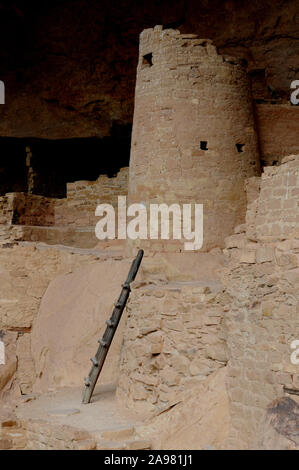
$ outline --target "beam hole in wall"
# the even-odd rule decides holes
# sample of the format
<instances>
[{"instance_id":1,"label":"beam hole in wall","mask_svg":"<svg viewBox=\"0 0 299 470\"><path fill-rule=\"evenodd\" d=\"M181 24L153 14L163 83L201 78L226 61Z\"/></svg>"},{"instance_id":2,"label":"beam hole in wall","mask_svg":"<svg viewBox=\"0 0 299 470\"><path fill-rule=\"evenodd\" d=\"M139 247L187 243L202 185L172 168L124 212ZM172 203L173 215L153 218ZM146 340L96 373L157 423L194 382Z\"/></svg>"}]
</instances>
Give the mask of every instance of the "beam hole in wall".
<instances>
[{"instance_id":1,"label":"beam hole in wall","mask_svg":"<svg viewBox=\"0 0 299 470\"><path fill-rule=\"evenodd\" d=\"M152 53L149 53L145 55L144 54L142 64L143 68L147 67L151 67L153 64L152 59L153 57Z\"/></svg>"},{"instance_id":2,"label":"beam hole in wall","mask_svg":"<svg viewBox=\"0 0 299 470\"><path fill-rule=\"evenodd\" d=\"M239 153L244 152L245 146L245 144L237 143L236 146L237 150Z\"/></svg>"},{"instance_id":3,"label":"beam hole in wall","mask_svg":"<svg viewBox=\"0 0 299 470\"><path fill-rule=\"evenodd\" d=\"M208 150L207 143L207 141L200 141L200 149L206 151Z\"/></svg>"}]
</instances>

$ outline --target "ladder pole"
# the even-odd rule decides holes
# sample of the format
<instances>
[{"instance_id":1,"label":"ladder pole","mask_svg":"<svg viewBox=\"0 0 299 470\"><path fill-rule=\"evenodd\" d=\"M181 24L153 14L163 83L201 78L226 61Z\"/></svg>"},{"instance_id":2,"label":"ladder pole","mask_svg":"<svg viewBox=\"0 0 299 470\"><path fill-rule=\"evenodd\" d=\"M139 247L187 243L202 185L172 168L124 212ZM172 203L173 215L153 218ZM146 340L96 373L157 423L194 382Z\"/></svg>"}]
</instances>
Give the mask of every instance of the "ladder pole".
<instances>
[{"instance_id":1,"label":"ladder pole","mask_svg":"<svg viewBox=\"0 0 299 470\"><path fill-rule=\"evenodd\" d=\"M122 287L120 295L116 303L111 316L109 320L106 322L107 326L102 338L98 341L99 345L96 355L91 358L92 366L89 374L85 381L85 390L84 388L82 403L85 404L89 403L99 376L103 366L111 344L115 333L131 291L130 284L134 281L140 266L144 252L143 250L139 250L137 255L132 264L126 280Z\"/></svg>"}]
</instances>

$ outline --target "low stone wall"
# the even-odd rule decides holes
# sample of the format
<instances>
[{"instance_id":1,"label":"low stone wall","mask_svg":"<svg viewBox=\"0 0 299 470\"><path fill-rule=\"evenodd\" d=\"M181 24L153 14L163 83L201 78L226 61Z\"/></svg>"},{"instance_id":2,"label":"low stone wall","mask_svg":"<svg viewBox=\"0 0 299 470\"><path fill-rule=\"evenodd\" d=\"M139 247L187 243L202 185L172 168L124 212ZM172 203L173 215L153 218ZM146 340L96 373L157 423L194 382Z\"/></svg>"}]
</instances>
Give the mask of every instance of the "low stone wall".
<instances>
[{"instance_id":1,"label":"low stone wall","mask_svg":"<svg viewBox=\"0 0 299 470\"><path fill-rule=\"evenodd\" d=\"M298 185L299 156L291 156L284 160L281 166L267 169L260 182L260 193L254 189L258 190L259 181L250 181L248 185L251 199L247 216L248 226L237 227L235 235L226 240L227 248L226 252L230 259L230 265L223 279L226 292L232 297L232 304L226 315L227 343L229 352L228 373L228 389L231 405L232 428L229 446L233 448L271 448L277 444L278 448L295 448L299 443L292 421L297 422L291 406L284 417L284 406L278 407L276 400L288 400L296 407L296 394L299 388L299 367L291 363L291 342L299 338L298 300L299 284ZM276 409L277 417L271 432L275 433L276 442L272 439L270 443L266 443L266 424L269 413ZM290 202L291 210L287 207ZM296 227L293 220L297 220Z\"/></svg>"},{"instance_id":2,"label":"low stone wall","mask_svg":"<svg viewBox=\"0 0 299 470\"><path fill-rule=\"evenodd\" d=\"M0 198L0 224L28 225L39 226L49 226L54 225L54 200L52 198L19 192L20 193L8 193Z\"/></svg>"},{"instance_id":3,"label":"low stone wall","mask_svg":"<svg viewBox=\"0 0 299 470\"><path fill-rule=\"evenodd\" d=\"M99 219L98 217L95 217L95 211L98 204L103 203L108 203L117 209L118 196L126 196L128 191L128 167L121 168L117 176L110 178L105 175L100 175L96 181L78 181L67 184L67 199L56 200L55 205L55 225L84 226L95 226Z\"/></svg>"},{"instance_id":4,"label":"low stone wall","mask_svg":"<svg viewBox=\"0 0 299 470\"><path fill-rule=\"evenodd\" d=\"M258 203L256 222L255 220L257 238L260 240L281 240L292 237L296 231L298 236L299 218L299 211L298 207L299 195L299 169L298 156L290 156L285 158L280 166L266 167L262 176L261 185L261 192Z\"/></svg>"},{"instance_id":5,"label":"low stone wall","mask_svg":"<svg viewBox=\"0 0 299 470\"><path fill-rule=\"evenodd\" d=\"M0 197L0 241L4 243L18 241L40 241L50 244L61 244L86 248L95 246L98 242L94 230L99 218L95 216L96 207L101 203L110 203L114 208L117 215L118 196L126 196L128 191L128 168L121 168L117 176L110 178L105 175L100 175L96 181L78 181L67 184L67 198L63 199L50 198L26 193L9 193L4 196Z\"/></svg>"},{"instance_id":6,"label":"low stone wall","mask_svg":"<svg viewBox=\"0 0 299 470\"><path fill-rule=\"evenodd\" d=\"M175 283L155 284L142 282L135 285L128 306L128 316L121 361L121 373L118 391L118 396L129 407L142 412L157 413L179 401L180 392L198 384L214 371L226 364L227 359L223 321L226 299L219 285L215 284L211 288L200 283Z\"/></svg>"}]
</instances>

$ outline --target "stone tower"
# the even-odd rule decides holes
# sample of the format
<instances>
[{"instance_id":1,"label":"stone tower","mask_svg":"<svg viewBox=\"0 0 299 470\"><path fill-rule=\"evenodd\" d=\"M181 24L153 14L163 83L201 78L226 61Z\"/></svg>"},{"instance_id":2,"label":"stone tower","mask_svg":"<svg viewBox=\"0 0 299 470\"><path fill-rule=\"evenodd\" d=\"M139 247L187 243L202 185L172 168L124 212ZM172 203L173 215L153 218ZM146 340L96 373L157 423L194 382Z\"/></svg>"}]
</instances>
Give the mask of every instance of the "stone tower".
<instances>
[{"instance_id":1,"label":"stone tower","mask_svg":"<svg viewBox=\"0 0 299 470\"><path fill-rule=\"evenodd\" d=\"M182 34L178 31L157 26L141 33L136 87L129 184L129 202L180 204L193 202L203 204L204 218L204 238L203 251L219 246L223 246L224 238L233 232L233 228L245 220L245 203L244 180L248 177L259 174L259 160L257 138L255 130L249 79L240 61L218 55L215 47L210 40L200 39L194 34ZM160 241L138 240L138 245L153 251L183 251L182 242L164 243Z\"/></svg>"}]
</instances>

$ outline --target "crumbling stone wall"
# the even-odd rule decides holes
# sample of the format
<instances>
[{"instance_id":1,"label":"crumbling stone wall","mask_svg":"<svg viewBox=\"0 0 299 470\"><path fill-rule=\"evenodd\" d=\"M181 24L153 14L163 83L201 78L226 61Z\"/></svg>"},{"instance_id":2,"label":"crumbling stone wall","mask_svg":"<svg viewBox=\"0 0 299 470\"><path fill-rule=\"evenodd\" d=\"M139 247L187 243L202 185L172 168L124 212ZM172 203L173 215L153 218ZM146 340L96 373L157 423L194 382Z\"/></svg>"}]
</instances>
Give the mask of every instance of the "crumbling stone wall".
<instances>
[{"instance_id":1,"label":"crumbling stone wall","mask_svg":"<svg viewBox=\"0 0 299 470\"><path fill-rule=\"evenodd\" d=\"M244 220L246 206L244 188L245 177L259 174L259 160L256 135L253 117L251 92L247 75L239 60L220 56L210 40L200 39L195 35L180 33L174 30L163 30L161 25L141 32L136 88L130 167L129 197L131 202L158 203L202 203L204 207L204 251L217 246L223 246L224 238L233 232L233 227ZM147 249L155 250L155 241L137 241ZM159 242L156 251L167 250L172 244L165 244L163 248ZM180 240L176 245L176 252L182 249Z\"/></svg>"},{"instance_id":2,"label":"crumbling stone wall","mask_svg":"<svg viewBox=\"0 0 299 470\"><path fill-rule=\"evenodd\" d=\"M0 198L0 223L5 224L43 226L49 226L54 225L54 201L53 199L42 196L19 192L14 193L8 193Z\"/></svg>"},{"instance_id":3,"label":"crumbling stone wall","mask_svg":"<svg viewBox=\"0 0 299 470\"><path fill-rule=\"evenodd\" d=\"M12 210L10 202L9 204L9 199L8 195L6 195L0 197L0 224L6 224L4 225L11 223L12 217Z\"/></svg>"},{"instance_id":4,"label":"crumbling stone wall","mask_svg":"<svg viewBox=\"0 0 299 470\"><path fill-rule=\"evenodd\" d=\"M110 178L105 175L100 175L96 181L78 181L67 184L67 198L60 200L56 200L55 205L55 225L83 226L95 226L99 219L95 215L95 210L98 204L103 203L107 203L112 205L116 210L118 201L118 196L126 196L128 192L128 175L129 171L128 167L123 167L115 177Z\"/></svg>"},{"instance_id":5,"label":"crumbling stone wall","mask_svg":"<svg viewBox=\"0 0 299 470\"><path fill-rule=\"evenodd\" d=\"M225 317L228 334L227 343L229 352L228 373L229 378L227 385L231 403L232 429L229 444L232 448L265 448L265 425L268 408L275 408L273 401L287 396L291 400L297 397L287 390L298 393L299 383L299 373L298 366L291 363L291 342L299 337L298 302L299 278L298 185L299 155L287 157L279 167L266 168L260 181L254 179L249 181L247 187L250 198L247 215L247 224L236 228L236 234L226 241L226 251L230 259L230 265L223 279L226 291L232 297L232 304ZM279 438L278 448L295 448L299 443L283 423L284 419L279 419L275 432ZM268 446L275 445L268 442Z\"/></svg>"},{"instance_id":6,"label":"crumbling stone wall","mask_svg":"<svg viewBox=\"0 0 299 470\"><path fill-rule=\"evenodd\" d=\"M256 231L257 239L263 241L277 241L291 238L298 233L298 218L299 214L298 209L299 189L298 166L298 159L292 155L283 159L283 165L276 167L266 167L262 176L261 189L261 193L258 202L256 224Z\"/></svg>"},{"instance_id":7,"label":"crumbling stone wall","mask_svg":"<svg viewBox=\"0 0 299 470\"><path fill-rule=\"evenodd\" d=\"M40 241L50 244L62 244L81 247L94 247L98 242L94 230L99 218L95 216L95 211L98 204L103 203L110 203L114 208L117 217L117 210L118 196L126 196L128 191L128 167L123 167L116 176L110 178L105 175L100 175L96 181L78 181L67 184L67 197L63 199L49 198L37 195L25 193L9 193L0 198L0 240L4 243L15 241Z\"/></svg>"},{"instance_id":8,"label":"crumbling stone wall","mask_svg":"<svg viewBox=\"0 0 299 470\"><path fill-rule=\"evenodd\" d=\"M47 198L43 196L25 193L9 193L4 196L0 197L0 224L6 224L37 226L67 225L74 226L94 226L98 220L95 216L95 209L99 203L107 203L112 204L116 209L119 195L126 196L128 189L128 167L121 168L117 176L110 178L105 175L100 175L96 181L78 181L67 184L67 198L63 199Z\"/></svg>"},{"instance_id":9,"label":"crumbling stone wall","mask_svg":"<svg viewBox=\"0 0 299 470\"><path fill-rule=\"evenodd\" d=\"M118 391L118 396L126 405L140 412L157 413L180 401L180 393L198 384L213 372L225 365L227 360L225 338L225 332L223 328L224 311L227 300L219 284L215 283L211 288L198 282L184 283L146 283L142 281L135 284L127 309L128 315L121 361L121 373Z\"/></svg>"}]
</instances>

